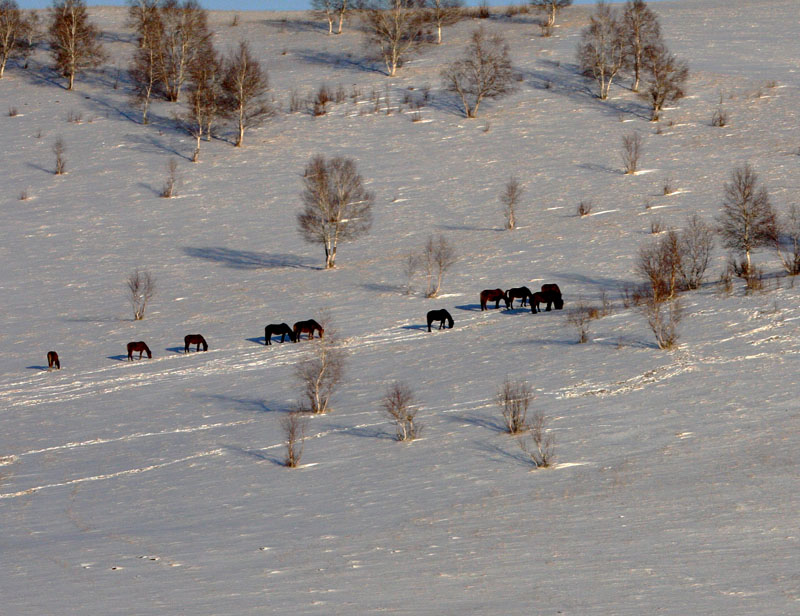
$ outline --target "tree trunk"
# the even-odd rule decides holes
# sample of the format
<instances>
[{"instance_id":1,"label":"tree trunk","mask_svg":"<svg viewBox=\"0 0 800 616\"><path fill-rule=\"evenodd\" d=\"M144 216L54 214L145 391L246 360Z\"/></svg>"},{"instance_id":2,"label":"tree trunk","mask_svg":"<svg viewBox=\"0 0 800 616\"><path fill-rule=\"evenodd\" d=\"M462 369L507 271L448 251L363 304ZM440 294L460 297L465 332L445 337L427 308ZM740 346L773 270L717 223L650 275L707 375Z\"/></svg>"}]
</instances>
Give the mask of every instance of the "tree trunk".
<instances>
[{"instance_id":1,"label":"tree trunk","mask_svg":"<svg viewBox=\"0 0 800 616\"><path fill-rule=\"evenodd\" d=\"M437 24L437 44L441 44L442 42L442 28L441 23Z\"/></svg>"},{"instance_id":2,"label":"tree trunk","mask_svg":"<svg viewBox=\"0 0 800 616\"><path fill-rule=\"evenodd\" d=\"M74 71L70 71L69 75L68 76L68 90L73 90L74 82Z\"/></svg>"},{"instance_id":3,"label":"tree trunk","mask_svg":"<svg viewBox=\"0 0 800 616\"><path fill-rule=\"evenodd\" d=\"M343 30L343 23L344 15L342 12L339 17L338 26L338 30L337 34L342 34Z\"/></svg>"},{"instance_id":4,"label":"tree trunk","mask_svg":"<svg viewBox=\"0 0 800 616\"><path fill-rule=\"evenodd\" d=\"M4 57L1 62L0 60L0 79L2 79L4 74L4 70L6 65L6 60Z\"/></svg>"}]
</instances>

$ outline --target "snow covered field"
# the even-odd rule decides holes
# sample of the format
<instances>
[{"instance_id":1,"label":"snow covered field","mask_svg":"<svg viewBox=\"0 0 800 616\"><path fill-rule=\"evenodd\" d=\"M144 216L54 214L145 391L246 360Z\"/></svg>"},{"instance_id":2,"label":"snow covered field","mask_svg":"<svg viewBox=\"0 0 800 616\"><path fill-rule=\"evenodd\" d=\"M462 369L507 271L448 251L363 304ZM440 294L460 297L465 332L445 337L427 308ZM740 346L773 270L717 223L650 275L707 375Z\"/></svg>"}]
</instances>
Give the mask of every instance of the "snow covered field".
<instances>
[{"instance_id":1,"label":"snow covered field","mask_svg":"<svg viewBox=\"0 0 800 616\"><path fill-rule=\"evenodd\" d=\"M639 313L621 306L619 288L635 283L634 260L655 219L679 228L694 211L710 222L719 210L730 170L749 160L767 186L777 210L800 202L800 18L796 0L694 0L653 4L670 48L690 63L689 96L655 125L623 80L602 103L576 73L574 50L591 7L567 9L552 39L540 38L532 16L496 17L484 25L507 36L521 81L515 95L483 106L478 120L461 118L439 83L440 66L459 56L477 22L465 21L444 31L444 45L426 49L390 80L364 59L361 37L352 27L336 38L300 13L243 13L236 28L227 13L213 13L214 43L222 51L246 37L268 70L279 113L236 149L221 139L203 145L199 164L190 163L193 140L172 128L173 105L157 103L150 126L141 126L127 98L124 73L134 40L118 7L92 10L111 57L102 69L79 78L74 93L62 89L39 51L26 72L12 65L0 83L0 294L3 310L0 332L0 613L8 616L54 614L357 614L786 615L800 613L799 435L800 294L769 251L754 257L770 276L764 293L746 295L739 280L729 296L714 285L727 256L718 247L704 289L685 295L679 348L661 352ZM347 376L330 414L312 417L301 469L286 470L279 420L299 397L292 371L311 343L263 345L263 325L311 318L327 308L350 352ZM339 249L336 270L324 271L322 247L303 243L295 229L303 167L314 153L353 157L376 197L372 233ZM529 380L556 439L557 467L532 472L512 438L502 432L494 396L505 377ZM616 304L614 313L592 323L590 343L578 344L564 312L478 311L480 289L558 282L569 308L580 298L597 303L603 291ZM460 254L437 299L403 294L402 256L423 244L430 233L444 233ZM387 384L407 380L421 402L422 439L398 444L379 406ZM144 321L131 321L124 280L136 266L153 271L160 287ZM287 111L292 87L303 97L323 83L345 88L349 99L321 117ZM504 231L498 196L511 173L526 186L517 231ZM635 129L644 137L643 174L622 174L620 139ZM433 96L419 123L395 108L427 85ZM423 316L439 306L451 310L456 328L428 334ZM170 158L178 158L181 182L177 199L158 198ZM155 357L130 364L123 358L128 340L147 340ZM67 175L53 176L52 142L61 134L67 146ZM182 336L199 331L209 340L209 352L183 356ZM371 96L388 90L394 111L375 113ZM721 99L731 121L724 129L709 125ZM44 371L50 348L61 355L61 372ZM593 216L576 217L577 204L590 198ZM677 192L662 195L668 177Z\"/></svg>"}]
</instances>

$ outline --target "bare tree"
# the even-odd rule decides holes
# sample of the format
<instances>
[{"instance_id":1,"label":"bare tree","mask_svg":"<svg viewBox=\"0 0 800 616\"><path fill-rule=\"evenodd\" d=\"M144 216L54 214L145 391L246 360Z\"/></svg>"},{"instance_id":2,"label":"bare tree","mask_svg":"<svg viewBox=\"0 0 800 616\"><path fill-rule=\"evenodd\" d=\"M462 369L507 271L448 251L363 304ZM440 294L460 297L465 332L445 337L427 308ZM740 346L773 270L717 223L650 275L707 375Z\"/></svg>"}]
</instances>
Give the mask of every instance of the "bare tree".
<instances>
[{"instance_id":1,"label":"bare tree","mask_svg":"<svg viewBox=\"0 0 800 616\"><path fill-rule=\"evenodd\" d=\"M27 38L33 27L30 21L26 19L15 0L0 0L0 79L2 79L8 60L17 56L25 56L31 48L27 43Z\"/></svg>"},{"instance_id":2,"label":"bare tree","mask_svg":"<svg viewBox=\"0 0 800 616\"><path fill-rule=\"evenodd\" d=\"M424 43L424 31L425 15L416 0L373 0L366 5L364 13L364 23L367 42L377 53L386 66L388 76L395 76L397 69L402 66L404 59Z\"/></svg>"},{"instance_id":3,"label":"bare tree","mask_svg":"<svg viewBox=\"0 0 800 616\"><path fill-rule=\"evenodd\" d=\"M161 198L172 198L176 193L176 186L178 178L177 173L177 161L172 157L167 164L167 172L168 174L160 194Z\"/></svg>"},{"instance_id":4,"label":"bare tree","mask_svg":"<svg viewBox=\"0 0 800 616\"><path fill-rule=\"evenodd\" d=\"M535 9L546 14L546 25L550 28L555 25L555 21L558 11L571 5L573 0L529 0L531 6Z\"/></svg>"},{"instance_id":5,"label":"bare tree","mask_svg":"<svg viewBox=\"0 0 800 616\"><path fill-rule=\"evenodd\" d=\"M535 468L545 468L551 466L555 460L555 441L554 437L547 427L548 419L542 411L537 411L533 415L529 423L530 429L527 434L518 438L518 443L523 452L527 455Z\"/></svg>"},{"instance_id":6,"label":"bare tree","mask_svg":"<svg viewBox=\"0 0 800 616\"><path fill-rule=\"evenodd\" d=\"M192 158L192 162L198 162L199 158L201 140L204 136L210 141L212 128L215 121L222 113L223 105L222 101L221 64L213 48L210 44L206 53L201 57L197 58L191 67L189 73L190 77L187 88L187 105L186 112L178 118L181 127L195 138L195 148Z\"/></svg>"},{"instance_id":7,"label":"bare tree","mask_svg":"<svg viewBox=\"0 0 800 616\"><path fill-rule=\"evenodd\" d=\"M141 271L137 269L128 277L126 282L129 292L129 300L133 310L134 320L143 320L147 305L154 296L156 292L156 278L147 270Z\"/></svg>"},{"instance_id":8,"label":"bare tree","mask_svg":"<svg viewBox=\"0 0 800 616\"><path fill-rule=\"evenodd\" d=\"M448 90L455 93L460 97L466 117L475 118L482 100L486 98L497 98L513 91L513 76L509 54L509 47L504 38L498 34L488 35L482 26L473 32L470 43L463 57L446 67L441 74L444 86Z\"/></svg>"},{"instance_id":9,"label":"bare tree","mask_svg":"<svg viewBox=\"0 0 800 616\"><path fill-rule=\"evenodd\" d=\"M635 132L622 137L622 158L625 171L626 174L633 174L637 171L642 149L642 139L640 133Z\"/></svg>"},{"instance_id":10,"label":"bare tree","mask_svg":"<svg viewBox=\"0 0 800 616\"><path fill-rule=\"evenodd\" d=\"M646 84L640 96L651 105L651 121L658 121L661 111L665 105L675 102L685 96L685 86L689 76L688 66L685 61L679 60L669 52L664 44L655 44L646 48L643 57L644 77Z\"/></svg>"},{"instance_id":11,"label":"bare tree","mask_svg":"<svg viewBox=\"0 0 800 616\"><path fill-rule=\"evenodd\" d=\"M612 82L623 66L625 62L624 36L616 12L602 0L598 0L594 13L590 16L590 24L581 32L581 39L577 51L577 60L583 74L591 76L597 81L599 88L599 98L603 100L607 99Z\"/></svg>"},{"instance_id":12,"label":"bare tree","mask_svg":"<svg viewBox=\"0 0 800 616\"><path fill-rule=\"evenodd\" d=\"M427 278L427 284L426 297L436 297L441 287L444 275L455 263L457 260L455 249L441 233L437 236L431 235L424 246L420 261Z\"/></svg>"},{"instance_id":13,"label":"bare tree","mask_svg":"<svg viewBox=\"0 0 800 616\"><path fill-rule=\"evenodd\" d=\"M463 17L463 4L462 0L429 0L427 4L428 8L428 19L437 28L437 45L442 43L442 28L456 23Z\"/></svg>"},{"instance_id":14,"label":"bare tree","mask_svg":"<svg viewBox=\"0 0 800 616\"><path fill-rule=\"evenodd\" d=\"M639 254L635 266L637 273L647 281L649 295L656 304L672 298L678 292L681 279L681 269L682 263L681 244L679 236L675 231L669 231L662 237L640 248Z\"/></svg>"},{"instance_id":15,"label":"bare tree","mask_svg":"<svg viewBox=\"0 0 800 616\"><path fill-rule=\"evenodd\" d=\"M259 125L270 114L270 107L266 101L266 97L269 87L267 72L261 68L259 63L253 56L246 41L242 41L239 46L225 61L222 87L225 97L226 108L235 117L238 129L238 134L235 146L240 147L243 142L244 134L246 129Z\"/></svg>"},{"instance_id":16,"label":"bare tree","mask_svg":"<svg viewBox=\"0 0 800 616\"><path fill-rule=\"evenodd\" d=\"M633 72L633 80L632 91L638 92L643 68L645 50L660 42L660 25L657 17L650 9L644 0L627 0L623 13L621 23L623 34L627 68Z\"/></svg>"},{"instance_id":17,"label":"bare tree","mask_svg":"<svg viewBox=\"0 0 800 616\"><path fill-rule=\"evenodd\" d=\"M518 434L528 430L527 415L530 404L534 396L531 386L525 381L513 381L507 378L498 391L496 398L497 404L500 408L506 430L511 434Z\"/></svg>"},{"instance_id":18,"label":"bare tree","mask_svg":"<svg viewBox=\"0 0 800 616\"><path fill-rule=\"evenodd\" d=\"M732 170L731 181L724 184L724 195L722 211L718 217L719 231L725 247L745 256L745 260L740 267L741 273L746 275L752 270L751 252L757 248L773 242L776 235L776 215L770 201L767 189L759 184L758 175L749 164Z\"/></svg>"},{"instance_id":19,"label":"bare tree","mask_svg":"<svg viewBox=\"0 0 800 616\"><path fill-rule=\"evenodd\" d=\"M503 206L503 212L506 220L505 229L512 230L516 228L516 214L519 203L524 190L516 177L512 175L506 184L504 189L499 198Z\"/></svg>"},{"instance_id":20,"label":"bare tree","mask_svg":"<svg viewBox=\"0 0 800 616\"><path fill-rule=\"evenodd\" d=\"M702 284L714 244L713 230L696 214L692 214L689 218L685 227L679 235L680 269L683 286L689 289L698 289Z\"/></svg>"},{"instance_id":21,"label":"bare tree","mask_svg":"<svg viewBox=\"0 0 800 616\"><path fill-rule=\"evenodd\" d=\"M415 422L418 409L413 392L407 384L402 382L394 382L389 387L381 403L386 414L395 424L398 441L408 441L416 439L421 430L421 425Z\"/></svg>"},{"instance_id":22,"label":"bare tree","mask_svg":"<svg viewBox=\"0 0 800 616\"><path fill-rule=\"evenodd\" d=\"M210 35L207 24L207 12L201 8L196 0L184 0L183 5L177 0L162 0L160 7L160 14L163 25L163 34L159 48L159 87L164 96L171 102L178 102L184 84L189 78L191 67L209 51Z\"/></svg>"},{"instance_id":23,"label":"bare tree","mask_svg":"<svg viewBox=\"0 0 800 616\"><path fill-rule=\"evenodd\" d=\"M658 300L651 296L644 299L639 305L639 309L646 318L648 325L655 336L657 345L661 349L670 349L676 344L679 337L677 328L682 318L682 308L680 302L676 299L667 302Z\"/></svg>"},{"instance_id":24,"label":"bare tree","mask_svg":"<svg viewBox=\"0 0 800 616\"><path fill-rule=\"evenodd\" d=\"M286 456L284 460L284 465L290 468L294 468L298 466L302 457L304 446L304 442L308 426L308 417L301 412L293 411L282 417L280 421L284 436L286 448Z\"/></svg>"},{"instance_id":25,"label":"bare tree","mask_svg":"<svg viewBox=\"0 0 800 616\"><path fill-rule=\"evenodd\" d=\"M335 5L338 4L338 0L311 0L311 7L315 16L322 17L327 20L329 28L328 34L333 35L333 25L336 15Z\"/></svg>"},{"instance_id":26,"label":"bare tree","mask_svg":"<svg viewBox=\"0 0 800 616\"><path fill-rule=\"evenodd\" d=\"M372 193L366 190L362 177L357 171L355 163L352 159L337 157L327 160L321 154L313 157L306 167L303 179L304 187L302 194L304 209L297 217L299 230L304 240L310 243L318 243L324 246L326 258L326 268L334 268L338 242L354 240L366 234L370 229L372 220L371 209L374 198Z\"/></svg>"},{"instance_id":27,"label":"bare tree","mask_svg":"<svg viewBox=\"0 0 800 616\"><path fill-rule=\"evenodd\" d=\"M89 20L87 9L84 0L55 0L49 15L50 19L48 40L55 69L68 79L68 89L73 90L75 76L88 68L98 66L106 57L100 42L100 31Z\"/></svg>"},{"instance_id":28,"label":"bare tree","mask_svg":"<svg viewBox=\"0 0 800 616\"><path fill-rule=\"evenodd\" d=\"M295 368L295 375L301 390L301 400L298 406L299 411L321 414L326 413L331 410L330 405L331 399L344 377L346 358L346 352L339 344L329 324L323 324L326 334L324 338L316 339L312 344L312 356L300 362Z\"/></svg>"},{"instance_id":29,"label":"bare tree","mask_svg":"<svg viewBox=\"0 0 800 616\"><path fill-rule=\"evenodd\" d=\"M150 102L155 90L161 70L162 58L162 43L164 35L163 24L157 0L131 0L128 19L129 23L137 32L137 48L134 52L128 69L128 73L133 85L133 101L142 108L142 124L148 124L148 114Z\"/></svg>"},{"instance_id":30,"label":"bare tree","mask_svg":"<svg viewBox=\"0 0 800 616\"><path fill-rule=\"evenodd\" d=\"M54 174L59 175L64 174L66 170L66 161L64 157L67 148L62 136L58 136L54 142L52 149L55 156L55 167Z\"/></svg>"},{"instance_id":31,"label":"bare tree","mask_svg":"<svg viewBox=\"0 0 800 616\"><path fill-rule=\"evenodd\" d=\"M599 314L598 310L589 306L580 299L575 306L568 311L567 315L566 322L576 330L578 334L578 343L585 343L589 341L589 325L594 315Z\"/></svg>"},{"instance_id":32,"label":"bare tree","mask_svg":"<svg viewBox=\"0 0 800 616\"><path fill-rule=\"evenodd\" d=\"M775 235L775 244L779 258L785 270L789 275L794 276L800 274L800 209L796 204L792 204L785 218L779 218L777 229Z\"/></svg>"}]
</instances>

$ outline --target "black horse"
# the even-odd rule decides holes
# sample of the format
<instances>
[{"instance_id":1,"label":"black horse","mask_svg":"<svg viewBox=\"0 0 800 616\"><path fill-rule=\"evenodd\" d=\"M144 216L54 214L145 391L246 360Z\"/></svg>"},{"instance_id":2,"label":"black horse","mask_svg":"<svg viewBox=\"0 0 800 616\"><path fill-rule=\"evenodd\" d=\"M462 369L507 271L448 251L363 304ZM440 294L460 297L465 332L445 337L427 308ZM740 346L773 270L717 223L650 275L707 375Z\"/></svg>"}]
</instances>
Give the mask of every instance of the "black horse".
<instances>
[{"instance_id":1,"label":"black horse","mask_svg":"<svg viewBox=\"0 0 800 616\"><path fill-rule=\"evenodd\" d=\"M190 349L190 345L195 344L196 346L196 351L199 352L201 344L203 347L203 351L208 351L208 345L206 341L203 336L198 334L193 335L188 335L184 337L185 346L184 353L189 353Z\"/></svg>"},{"instance_id":2,"label":"black horse","mask_svg":"<svg viewBox=\"0 0 800 616\"><path fill-rule=\"evenodd\" d=\"M144 352L146 352L148 358L152 358L152 354L149 348L144 341L140 341L136 342L129 342L127 345L127 351L128 361L134 361L132 356L134 352L139 352L139 359L141 359Z\"/></svg>"},{"instance_id":3,"label":"black horse","mask_svg":"<svg viewBox=\"0 0 800 616\"><path fill-rule=\"evenodd\" d=\"M319 337L322 338L324 334L324 328L319 323L312 319L296 322L293 327L294 338L294 342L299 341L301 333L307 333L309 340L313 338L315 330L319 332Z\"/></svg>"},{"instance_id":4,"label":"black horse","mask_svg":"<svg viewBox=\"0 0 800 616\"><path fill-rule=\"evenodd\" d=\"M506 294L511 304L512 309L513 307L513 299L521 299L520 307L525 306L528 300L532 293L528 287L523 286L518 288L512 288L506 291Z\"/></svg>"},{"instance_id":5,"label":"black horse","mask_svg":"<svg viewBox=\"0 0 800 616\"><path fill-rule=\"evenodd\" d=\"M47 354L48 366L48 370L52 370L54 368L60 370L60 363L58 355L55 351L49 351Z\"/></svg>"},{"instance_id":6,"label":"black horse","mask_svg":"<svg viewBox=\"0 0 800 616\"><path fill-rule=\"evenodd\" d=\"M489 289L481 291L480 296L480 305L482 311L487 310L487 303L493 301L496 303L495 308L499 308L499 304L501 300L506 304L506 309L510 309L511 306L510 301L507 295L503 290L498 288L499 289Z\"/></svg>"},{"instance_id":7,"label":"black horse","mask_svg":"<svg viewBox=\"0 0 800 616\"><path fill-rule=\"evenodd\" d=\"M447 310L443 309L429 311L427 314L427 321L428 331L431 332L431 326L433 322L438 321L440 322L439 330L445 328L445 322L447 322L447 327L452 329L454 324L453 318Z\"/></svg>"},{"instance_id":8,"label":"black horse","mask_svg":"<svg viewBox=\"0 0 800 616\"><path fill-rule=\"evenodd\" d=\"M270 324L265 327L265 345L271 345L271 339L273 335L275 336L280 335L281 337L280 342L283 343L287 334L289 337L290 341L295 342L295 337L291 328L285 323L281 323L279 324Z\"/></svg>"},{"instance_id":9,"label":"black horse","mask_svg":"<svg viewBox=\"0 0 800 616\"><path fill-rule=\"evenodd\" d=\"M539 304L546 304L546 311L550 311L552 306L557 310L562 309L564 304L560 289L557 284L542 284L541 291L533 294L530 299L531 311L533 313L539 312Z\"/></svg>"}]
</instances>

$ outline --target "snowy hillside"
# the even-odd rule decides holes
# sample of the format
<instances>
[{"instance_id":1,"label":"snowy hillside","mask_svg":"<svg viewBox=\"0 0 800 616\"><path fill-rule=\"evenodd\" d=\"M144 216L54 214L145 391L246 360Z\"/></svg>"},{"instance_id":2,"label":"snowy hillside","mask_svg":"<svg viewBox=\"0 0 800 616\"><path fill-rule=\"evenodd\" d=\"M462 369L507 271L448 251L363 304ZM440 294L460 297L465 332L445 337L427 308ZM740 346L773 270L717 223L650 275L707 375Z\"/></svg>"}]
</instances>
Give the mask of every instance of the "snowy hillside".
<instances>
[{"instance_id":1,"label":"snowy hillside","mask_svg":"<svg viewBox=\"0 0 800 616\"><path fill-rule=\"evenodd\" d=\"M174 128L175 105L158 101L146 127L130 104L125 72L135 41L121 8L91 9L110 57L67 92L39 49L26 70L11 64L0 84L0 295L3 307L0 362L0 613L10 616L56 614L355 614L786 615L800 613L800 435L800 293L770 250L753 256L767 274L766 290L748 295L739 279L728 295L716 283L728 255L717 245L704 287L682 296L685 313L676 350L659 351L641 313L623 306L619 291L638 282L634 262L655 221L679 229L693 212L713 223L731 170L748 161L759 174L779 212L800 201L800 19L796 0L694 0L654 3L667 44L691 65L687 96L656 124L622 78L602 102L576 70L575 48L592 7L566 9L552 38L541 38L532 14L463 22L444 30L444 44L426 48L390 79L365 58L361 34L351 25L337 37L302 13L242 13L235 28L230 13L212 13L213 43L223 52L246 38L268 72L278 113L234 149L228 132L201 147L200 162L192 164L193 139ZM322 247L304 243L296 229L303 169L313 154L352 157L375 197L373 230L364 238L340 245L336 269L325 271ZM347 373L329 414L312 416L300 469L287 469L280 420L299 400L293 367L312 352L312 342L264 345L264 325L314 318L327 309L349 353ZM506 36L519 80L514 95L482 105L478 119L465 120L439 82L440 67L460 56L474 28L481 24ZM495 395L505 378L528 380L556 441L556 466L533 471L513 438L503 432ZM459 253L437 299L404 293L403 257L433 234L443 233ZM533 314L527 309L479 311L481 289L559 284L566 310ZM388 384L406 380L420 401L421 439L399 444L379 404ZM155 274L159 288L143 321L132 321L124 280L137 266ZM592 322L590 343L580 344L565 315L579 299L598 304L603 293L614 304L612 314ZM292 92L304 98L324 83L347 94L323 116L288 111ZM513 173L525 187L516 231L504 231L499 194ZM642 172L623 175L620 139L634 130L643 136ZM456 327L427 333L425 313L447 307ZM158 197L171 159L178 160L178 197ZM66 145L67 175L54 176L52 144L61 135ZM125 344L146 340L154 358L125 362ZM210 351L183 355L183 335L202 332ZM421 98L427 86L431 95L417 122L404 101ZM58 350L63 370L46 371L46 352ZM728 127L710 125L720 102L730 116ZM591 216L576 216L579 201L593 201Z\"/></svg>"}]
</instances>

